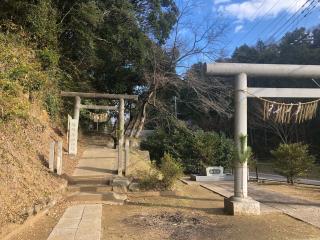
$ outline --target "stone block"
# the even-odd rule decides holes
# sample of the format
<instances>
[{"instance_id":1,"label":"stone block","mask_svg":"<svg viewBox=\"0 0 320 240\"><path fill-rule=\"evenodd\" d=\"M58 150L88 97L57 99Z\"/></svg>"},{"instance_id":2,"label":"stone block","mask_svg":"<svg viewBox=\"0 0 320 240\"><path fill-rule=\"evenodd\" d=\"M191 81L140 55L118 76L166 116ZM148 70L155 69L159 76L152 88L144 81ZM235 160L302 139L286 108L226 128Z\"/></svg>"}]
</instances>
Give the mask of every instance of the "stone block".
<instances>
[{"instance_id":1,"label":"stone block","mask_svg":"<svg viewBox=\"0 0 320 240\"><path fill-rule=\"evenodd\" d=\"M139 183L134 183L136 182L132 183L131 183L128 188L130 191L135 192L140 191Z\"/></svg>"},{"instance_id":2,"label":"stone block","mask_svg":"<svg viewBox=\"0 0 320 240\"><path fill-rule=\"evenodd\" d=\"M117 184L112 186L112 191L116 192L117 193L126 193L127 191L127 187L124 185L119 184L119 185Z\"/></svg>"},{"instance_id":3,"label":"stone block","mask_svg":"<svg viewBox=\"0 0 320 240\"><path fill-rule=\"evenodd\" d=\"M34 207L30 207L32 208L28 208L27 211L28 216L32 216L35 214L35 210Z\"/></svg>"},{"instance_id":4,"label":"stone block","mask_svg":"<svg viewBox=\"0 0 320 240\"><path fill-rule=\"evenodd\" d=\"M34 207L34 213L37 214L42 210L43 206L40 204L36 204Z\"/></svg>"},{"instance_id":5,"label":"stone block","mask_svg":"<svg viewBox=\"0 0 320 240\"><path fill-rule=\"evenodd\" d=\"M127 178L121 177L116 177L118 178L113 179L112 184L112 186L119 186L119 185L127 187L130 185L131 181Z\"/></svg>"},{"instance_id":6,"label":"stone block","mask_svg":"<svg viewBox=\"0 0 320 240\"><path fill-rule=\"evenodd\" d=\"M260 215L260 202L256 201L251 198L241 198L231 197L229 198L225 198L224 201L224 209L226 213L233 215Z\"/></svg>"},{"instance_id":7,"label":"stone block","mask_svg":"<svg viewBox=\"0 0 320 240\"><path fill-rule=\"evenodd\" d=\"M113 198L117 200L123 201L127 200L127 195L125 194L121 194L113 193Z\"/></svg>"}]
</instances>

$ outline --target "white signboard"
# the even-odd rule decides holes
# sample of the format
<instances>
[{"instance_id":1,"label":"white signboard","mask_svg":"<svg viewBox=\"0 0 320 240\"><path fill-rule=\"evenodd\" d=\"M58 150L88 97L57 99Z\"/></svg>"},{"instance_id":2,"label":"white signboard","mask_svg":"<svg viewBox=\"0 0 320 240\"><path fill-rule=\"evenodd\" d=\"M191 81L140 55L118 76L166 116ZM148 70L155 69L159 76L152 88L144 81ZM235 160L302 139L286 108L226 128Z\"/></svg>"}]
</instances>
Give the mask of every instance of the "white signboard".
<instances>
[{"instance_id":1,"label":"white signboard","mask_svg":"<svg viewBox=\"0 0 320 240\"><path fill-rule=\"evenodd\" d=\"M69 154L77 155L77 149L78 131L78 120L76 119L69 119L69 144L68 149Z\"/></svg>"}]
</instances>

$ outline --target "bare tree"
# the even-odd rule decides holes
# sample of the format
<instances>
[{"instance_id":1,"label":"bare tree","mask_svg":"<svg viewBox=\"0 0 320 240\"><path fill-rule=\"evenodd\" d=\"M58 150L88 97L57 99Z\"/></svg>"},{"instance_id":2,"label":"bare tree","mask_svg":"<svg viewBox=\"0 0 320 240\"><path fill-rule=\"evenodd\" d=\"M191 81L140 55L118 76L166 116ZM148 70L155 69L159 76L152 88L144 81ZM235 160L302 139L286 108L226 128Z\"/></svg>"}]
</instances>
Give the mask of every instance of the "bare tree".
<instances>
[{"instance_id":1,"label":"bare tree","mask_svg":"<svg viewBox=\"0 0 320 240\"><path fill-rule=\"evenodd\" d=\"M197 75L192 75L192 71L187 71L190 67L190 62L199 59L213 59L217 58L219 51L219 45L223 38L227 26L204 16L204 20L192 21L189 17L195 8L201 8L199 1L193 0L189 0L180 2L180 13L170 39L165 45L160 47L155 44L151 49L152 52L150 61L151 65L151 69L147 70L144 75L146 85L140 101L138 105L138 110L135 115L131 120L127 132L127 136L138 138L145 125L147 114L147 107L151 105L156 108L160 106L158 110L165 111L166 107L165 104L159 104L157 97L158 93L169 88L176 89L187 86L195 92L198 98L201 108L206 110L213 109L220 113L229 111L225 104L226 86L219 81L213 78L205 80ZM185 71L189 74L184 75Z\"/></svg>"}]
</instances>

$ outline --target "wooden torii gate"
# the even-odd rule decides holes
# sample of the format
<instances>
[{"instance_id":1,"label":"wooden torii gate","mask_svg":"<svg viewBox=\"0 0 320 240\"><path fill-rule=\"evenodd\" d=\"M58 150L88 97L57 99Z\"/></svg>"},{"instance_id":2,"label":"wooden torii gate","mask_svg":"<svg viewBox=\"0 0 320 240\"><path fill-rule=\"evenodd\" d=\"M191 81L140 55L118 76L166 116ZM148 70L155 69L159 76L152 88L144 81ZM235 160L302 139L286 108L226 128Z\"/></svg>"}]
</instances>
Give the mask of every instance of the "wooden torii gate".
<instances>
[{"instance_id":1,"label":"wooden torii gate","mask_svg":"<svg viewBox=\"0 0 320 240\"><path fill-rule=\"evenodd\" d=\"M276 64L254 64L232 63L215 63L213 64L205 64L204 70L208 75L225 76L235 76L235 82L234 86L235 90L235 119L234 134L236 146L239 152L242 146L241 139L240 141L241 136L247 136L247 97L286 98L320 98L320 88L316 89L308 88L247 88L247 76L262 77L260 76L269 77L304 78L320 78L320 65L298 65ZM247 160L242 165L239 160L235 165L234 188L234 196L225 200L224 205L226 212L235 215L247 215L251 214L255 215L260 214L260 203L248 197L247 184ZM244 148L248 147L246 141Z\"/></svg>"},{"instance_id":2,"label":"wooden torii gate","mask_svg":"<svg viewBox=\"0 0 320 240\"><path fill-rule=\"evenodd\" d=\"M77 136L80 114L80 109L86 109L117 110L117 108L119 112L118 127L119 136L118 143L118 175L123 175L123 155L124 133L124 108L125 110L124 101L129 100L138 101L138 95L117 94L95 93L73 92L66 92L62 91L60 95L63 97L74 97L75 99L74 114L73 119L74 125L73 127L76 132L74 142L75 145L74 150L75 148L74 154L77 154L77 142L78 138ZM119 100L119 107L115 106L111 106L89 105L81 105L81 98L109 99L114 99Z\"/></svg>"}]
</instances>

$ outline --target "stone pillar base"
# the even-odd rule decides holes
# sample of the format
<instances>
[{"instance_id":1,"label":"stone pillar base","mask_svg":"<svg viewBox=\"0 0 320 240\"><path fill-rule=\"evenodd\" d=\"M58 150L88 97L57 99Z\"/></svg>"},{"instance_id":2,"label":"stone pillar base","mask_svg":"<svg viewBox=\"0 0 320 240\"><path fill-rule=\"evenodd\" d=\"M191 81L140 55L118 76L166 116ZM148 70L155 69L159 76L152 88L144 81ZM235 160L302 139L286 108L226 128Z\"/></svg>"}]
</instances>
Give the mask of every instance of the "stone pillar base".
<instances>
[{"instance_id":1,"label":"stone pillar base","mask_svg":"<svg viewBox=\"0 0 320 240\"><path fill-rule=\"evenodd\" d=\"M260 202L256 201L251 198L243 198L231 197L229 198L225 198L224 201L224 208L225 212L231 215L260 215Z\"/></svg>"}]
</instances>

